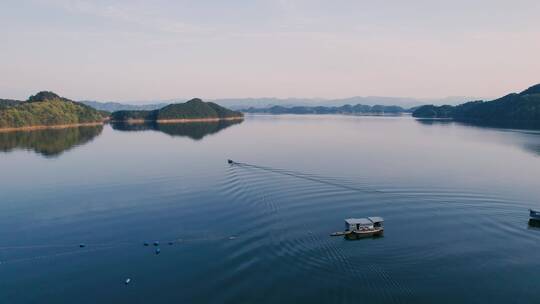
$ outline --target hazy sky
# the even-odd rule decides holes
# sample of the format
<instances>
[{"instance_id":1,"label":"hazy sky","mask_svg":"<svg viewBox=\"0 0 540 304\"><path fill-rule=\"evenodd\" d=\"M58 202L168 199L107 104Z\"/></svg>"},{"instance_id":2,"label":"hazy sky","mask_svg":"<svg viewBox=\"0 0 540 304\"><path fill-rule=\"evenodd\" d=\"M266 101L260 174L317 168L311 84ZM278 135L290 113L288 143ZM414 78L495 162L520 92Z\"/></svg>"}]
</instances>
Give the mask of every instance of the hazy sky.
<instances>
[{"instance_id":1,"label":"hazy sky","mask_svg":"<svg viewBox=\"0 0 540 304\"><path fill-rule=\"evenodd\" d=\"M523 89L540 81L540 1L499 0L397 1L330 0L282 1L231 0L207 1L135 1L1 0L0 5L0 97L23 99L39 90L51 90L72 99L125 100L146 100L196 96L204 98L273 96L278 97L343 97L361 95L428 97L461 96L497 96Z\"/></svg>"}]
</instances>

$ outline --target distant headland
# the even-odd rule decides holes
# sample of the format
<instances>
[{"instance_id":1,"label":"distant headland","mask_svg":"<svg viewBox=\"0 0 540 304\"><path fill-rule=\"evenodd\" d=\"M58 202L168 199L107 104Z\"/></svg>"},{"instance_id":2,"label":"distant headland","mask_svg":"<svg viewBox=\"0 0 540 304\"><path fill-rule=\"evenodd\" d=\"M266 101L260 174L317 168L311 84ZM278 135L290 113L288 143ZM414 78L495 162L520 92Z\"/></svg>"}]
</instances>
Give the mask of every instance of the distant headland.
<instances>
[{"instance_id":1,"label":"distant headland","mask_svg":"<svg viewBox=\"0 0 540 304\"><path fill-rule=\"evenodd\" d=\"M413 112L413 116L418 118L451 119L459 121L488 123L493 122L502 123L506 122L529 123L540 123L540 84L537 84L519 93L512 93L497 99L490 101L473 101L455 106L445 105L441 106L427 105L419 107Z\"/></svg>"}]
</instances>

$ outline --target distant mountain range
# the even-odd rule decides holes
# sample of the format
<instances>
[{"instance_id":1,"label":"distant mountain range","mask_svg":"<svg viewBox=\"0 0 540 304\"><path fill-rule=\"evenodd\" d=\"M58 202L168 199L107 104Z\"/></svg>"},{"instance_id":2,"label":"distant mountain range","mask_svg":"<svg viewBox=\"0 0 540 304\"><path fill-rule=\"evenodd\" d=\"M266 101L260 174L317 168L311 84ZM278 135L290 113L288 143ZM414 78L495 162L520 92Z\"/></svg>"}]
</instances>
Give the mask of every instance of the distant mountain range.
<instances>
[{"instance_id":1,"label":"distant mountain range","mask_svg":"<svg viewBox=\"0 0 540 304\"><path fill-rule=\"evenodd\" d=\"M479 99L471 97L450 97L435 99L429 99L398 97L381 97L375 96L361 97L356 97L335 99L311 98L225 98L208 100L221 105L236 110L251 108L269 108L274 106L291 107L301 106L310 107L322 106L327 107L338 107L346 105L355 105L359 104L372 106L376 105L391 106L399 106L405 108L410 108L428 104L442 105L447 104L456 105L467 101ZM161 100L143 104L142 102L122 103L114 102L80 101L83 103L99 110L113 112L123 110L154 110L159 109L169 104L183 102L188 99L173 99L169 100Z\"/></svg>"},{"instance_id":2,"label":"distant mountain range","mask_svg":"<svg viewBox=\"0 0 540 304\"><path fill-rule=\"evenodd\" d=\"M82 103L98 110L110 112L121 111L125 110L130 111L149 111L159 109L165 107L170 103L164 103L148 104L138 105L126 104L114 102L108 102L86 101L79 101Z\"/></svg>"},{"instance_id":3,"label":"distant mountain range","mask_svg":"<svg viewBox=\"0 0 540 304\"><path fill-rule=\"evenodd\" d=\"M288 98L284 99L276 98L258 98L216 99L212 101L224 106L234 109L245 109L250 107L259 108L268 108L274 106L293 107L298 106L315 107L319 106L330 107L338 107L346 105L357 105L357 104L373 106L377 105L390 106L399 106L405 108L410 108L428 104L435 104L439 105L446 104L457 104L476 99L469 97L450 97L435 99L424 99L418 98L396 97L368 96L366 97L357 96L354 97L334 99L312 98Z\"/></svg>"},{"instance_id":4,"label":"distant mountain range","mask_svg":"<svg viewBox=\"0 0 540 304\"><path fill-rule=\"evenodd\" d=\"M413 113L413 116L419 118L443 118L464 121L495 122L521 122L540 123L540 84L537 84L519 93L512 93L497 99L489 101L473 101L461 104L457 106L445 105L442 106L428 105L417 108Z\"/></svg>"},{"instance_id":5,"label":"distant mountain range","mask_svg":"<svg viewBox=\"0 0 540 304\"><path fill-rule=\"evenodd\" d=\"M281 114L341 114L364 115L396 115L412 111L396 106L391 106L377 105L373 106L358 104L356 105L346 105L337 107L317 106L313 107L309 106L295 106L291 107L275 106L264 108L255 108L253 107L246 109L239 110L242 112L249 113Z\"/></svg>"}]
</instances>

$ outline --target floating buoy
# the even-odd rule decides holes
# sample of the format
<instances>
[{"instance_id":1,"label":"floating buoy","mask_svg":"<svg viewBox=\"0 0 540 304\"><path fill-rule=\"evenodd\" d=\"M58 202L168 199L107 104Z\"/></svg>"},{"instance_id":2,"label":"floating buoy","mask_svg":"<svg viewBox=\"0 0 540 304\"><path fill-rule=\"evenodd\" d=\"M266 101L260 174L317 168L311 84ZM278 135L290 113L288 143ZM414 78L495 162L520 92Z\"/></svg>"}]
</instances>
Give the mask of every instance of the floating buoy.
<instances>
[{"instance_id":1,"label":"floating buoy","mask_svg":"<svg viewBox=\"0 0 540 304\"><path fill-rule=\"evenodd\" d=\"M156 255L160 253L160 248L156 248L156 249L155 251Z\"/></svg>"},{"instance_id":2,"label":"floating buoy","mask_svg":"<svg viewBox=\"0 0 540 304\"><path fill-rule=\"evenodd\" d=\"M125 285L128 285L131 281L130 277L129 279L128 277L125 281Z\"/></svg>"},{"instance_id":3,"label":"floating buoy","mask_svg":"<svg viewBox=\"0 0 540 304\"><path fill-rule=\"evenodd\" d=\"M168 242L169 245L173 245L174 243L171 241Z\"/></svg>"},{"instance_id":4,"label":"floating buoy","mask_svg":"<svg viewBox=\"0 0 540 304\"><path fill-rule=\"evenodd\" d=\"M227 239L232 240L233 240L237 237L235 236L231 236Z\"/></svg>"},{"instance_id":5,"label":"floating buoy","mask_svg":"<svg viewBox=\"0 0 540 304\"><path fill-rule=\"evenodd\" d=\"M159 246L159 241L154 241L153 245L155 246Z\"/></svg>"},{"instance_id":6,"label":"floating buoy","mask_svg":"<svg viewBox=\"0 0 540 304\"><path fill-rule=\"evenodd\" d=\"M83 243L82 243L78 245L80 246L78 247L83 248L87 246Z\"/></svg>"},{"instance_id":7,"label":"floating buoy","mask_svg":"<svg viewBox=\"0 0 540 304\"><path fill-rule=\"evenodd\" d=\"M149 243L148 242L144 242L143 245L145 246L149 246Z\"/></svg>"},{"instance_id":8,"label":"floating buoy","mask_svg":"<svg viewBox=\"0 0 540 304\"><path fill-rule=\"evenodd\" d=\"M229 159L227 160L228 164L232 164L235 162L233 160Z\"/></svg>"}]
</instances>

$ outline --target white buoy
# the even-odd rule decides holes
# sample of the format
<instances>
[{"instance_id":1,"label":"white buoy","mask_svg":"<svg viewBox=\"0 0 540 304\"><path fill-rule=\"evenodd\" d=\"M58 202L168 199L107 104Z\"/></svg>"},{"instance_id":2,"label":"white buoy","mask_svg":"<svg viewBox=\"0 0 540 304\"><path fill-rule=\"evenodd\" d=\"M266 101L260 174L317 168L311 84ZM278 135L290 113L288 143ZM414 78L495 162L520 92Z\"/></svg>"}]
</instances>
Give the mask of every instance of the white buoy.
<instances>
[{"instance_id":1,"label":"white buoy","mask_svg":"<svg viewBox=\"0 0 540 304\"><path fill-rule=\"evenodd\" d=\"M128 277L125 281L125 285L128 285L131 281L130 277L129 279Z\"/></svg>"}]
</instances>

